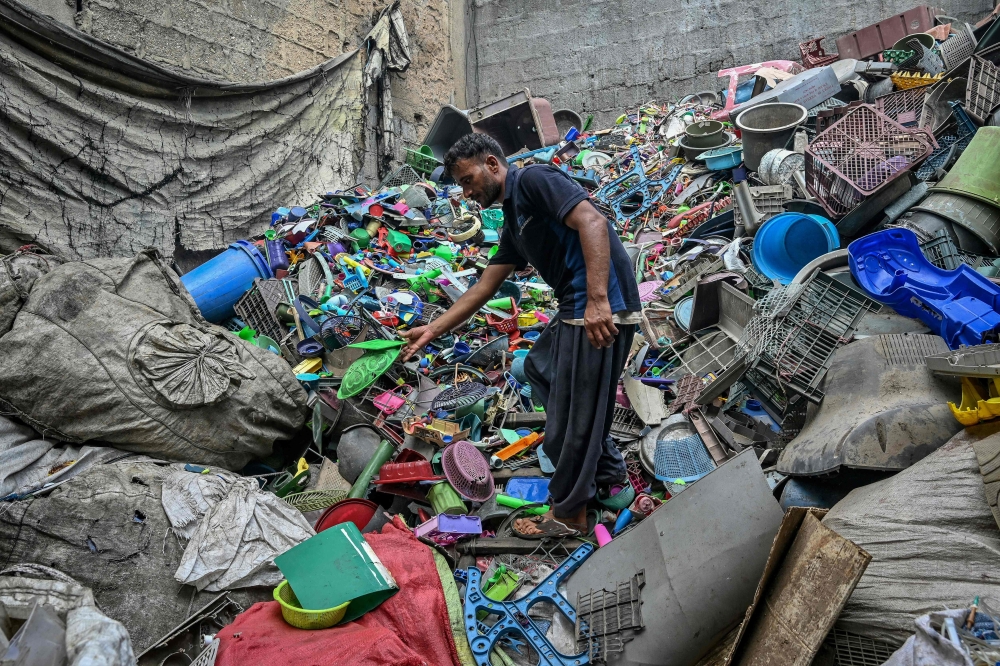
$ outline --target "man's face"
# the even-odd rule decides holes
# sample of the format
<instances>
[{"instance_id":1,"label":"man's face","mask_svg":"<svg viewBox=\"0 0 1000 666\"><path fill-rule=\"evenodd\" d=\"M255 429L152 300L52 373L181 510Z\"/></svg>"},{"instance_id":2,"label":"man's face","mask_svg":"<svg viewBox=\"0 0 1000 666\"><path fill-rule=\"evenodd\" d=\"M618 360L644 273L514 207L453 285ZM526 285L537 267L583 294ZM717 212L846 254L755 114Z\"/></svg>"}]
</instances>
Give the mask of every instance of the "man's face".
<instances>
[{"instance_id":1,"label":"man's face","mask_svg":"<svg viewBox=\"0 0 1000 666\"><path fill-rule=\"evenodd\" d=\"M484 162L475 157L458 160L451 169L452 178L463 188L464 197L475 201L484 208L496 203L500 197L503 181L504 173L501 168L499 162L495 156L489 155Z\"/></svg>"}]
</instances>

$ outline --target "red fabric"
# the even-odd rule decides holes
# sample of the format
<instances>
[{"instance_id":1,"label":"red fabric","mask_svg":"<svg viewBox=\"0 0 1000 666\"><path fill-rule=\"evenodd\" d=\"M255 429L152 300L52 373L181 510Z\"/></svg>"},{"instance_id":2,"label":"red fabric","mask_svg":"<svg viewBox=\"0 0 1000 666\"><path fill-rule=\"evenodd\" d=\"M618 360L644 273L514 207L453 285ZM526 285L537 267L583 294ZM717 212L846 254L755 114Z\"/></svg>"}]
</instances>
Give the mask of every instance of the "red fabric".
<instances>
[{"instance_id":1,"label":"red fabric","mask_svg":"<svg viewBox=\"0 0 1000 666\"><path fill-rule=\"evenodd\" d=\"M305 666L461 666L452 635L444 594L431 550L417 540L399 519L395 518L380 534L366 534L365 538L395 579L400 588L399 592L375 609L355 621L324 630L299 630L283 622L278 602L259 602L237 617L231 625L219 632L220 646L216 666L245 666L254 664Z\"/></svg>"}]
</instances>

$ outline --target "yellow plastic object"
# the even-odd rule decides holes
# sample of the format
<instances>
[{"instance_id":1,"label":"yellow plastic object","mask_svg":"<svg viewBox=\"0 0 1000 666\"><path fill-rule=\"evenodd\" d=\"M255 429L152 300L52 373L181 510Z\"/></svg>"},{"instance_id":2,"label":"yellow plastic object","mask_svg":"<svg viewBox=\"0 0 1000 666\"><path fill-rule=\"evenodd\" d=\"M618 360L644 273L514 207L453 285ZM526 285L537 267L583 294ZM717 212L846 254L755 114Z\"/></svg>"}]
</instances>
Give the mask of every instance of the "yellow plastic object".
<instances>
[{"instance_id":1,"label":"yellow plastic object","mask_svg":"<svg viewBox=\"0 0 1000 666\"><path fill-rule=\"evenodd\" d=\"M293 368L293 373L297 375L299 374L314 373L318 372L322 367L323 362L321 358L309 358L304 360Z\"/></svg>"},{"instance_id":2,"label":"yellow plastic object","mask_svg":"<svg viewBox=\"0 0 1000 666\"><path fill-rule=\"evenodd\" d=\"M935 75L925 74L913 74L905 72L893 73L890 77L893 83L896 88L902 90L920 87L924 86L928 86L939 81L943 77L943 73Z\"/></svg>"},{"instance_id":3,"label":"yellow plastic object","mask_svg":"<svg viewBox=\"0 0 1000 666\"><path fill-rule=\"evenodd\" d=\"M532 432L514 443L507 446L494 454L496 458L505 461L528 448L537 441L540 437L538 433Z\"/></svg>"},{"instance_id":4,"label":"yellow plastic object","mask_svg":"<svg viewBox=\"0 0 1000 666\"><path fill-rule=\"evenodd\" d=\"M971 378L962 377L962 399L960 404L956 406L952 401L948 403L951 410L956 419L964 426L969 426L1000 416L1000 379L994 378L990 387L991 398L985 399Z\"/></svg>"},{"instance_id":5,"label":"yellow plastic object","mask_svg":"<svg viewBox=\"0 0 1000 666\"><path fill-rule=\"evenodd\" d=\"M299 602L291 588L286 580L281 582L273 592L273 597L280 605L283 619L293 627L309 630L330 628L342 621L351 602L348 601L336 607L323 610L307 610L300 607Z\"/></svg>"},{"instance_id":6,"label":"yellow plastic object","mask_svg":"<svg viewBox=\"0 0 1000 666\"><path fill-rule=\"evenodd\" d=\"M518 326L523 327L527 327L532 326L538 323L538 321L533 312L523 312L518 314Z\"/></svg>"}]
</instances>

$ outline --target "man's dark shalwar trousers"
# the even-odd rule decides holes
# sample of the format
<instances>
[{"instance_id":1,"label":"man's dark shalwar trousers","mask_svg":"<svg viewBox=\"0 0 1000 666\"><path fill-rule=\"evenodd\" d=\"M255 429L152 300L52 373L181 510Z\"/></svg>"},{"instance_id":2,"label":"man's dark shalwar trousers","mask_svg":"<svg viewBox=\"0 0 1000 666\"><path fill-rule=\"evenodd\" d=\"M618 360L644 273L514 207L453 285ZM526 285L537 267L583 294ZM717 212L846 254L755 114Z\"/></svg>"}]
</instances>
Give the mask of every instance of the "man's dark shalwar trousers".
<instances>
[{"instance_id":1,"label":"man's dark shalwar trousers","mask_svg":"<svg viewBox=\"0 0 1000 666\"><path fill-rule=\"evenodd\" d=\"M626 466L622 456L609 436L619 379L629 353L635 333L635 325L617 325L618 333L611 348L596 349L591 345L584 326L567 324L555 319L540 336L525 359L525 373L532 388L532 397L539 399L546 411L545 437L542 446L556 468L549 486L554 513L562 517L574 516L595 495L598 485L610 485L626 479Z\"/></svg>"}]
</instances>

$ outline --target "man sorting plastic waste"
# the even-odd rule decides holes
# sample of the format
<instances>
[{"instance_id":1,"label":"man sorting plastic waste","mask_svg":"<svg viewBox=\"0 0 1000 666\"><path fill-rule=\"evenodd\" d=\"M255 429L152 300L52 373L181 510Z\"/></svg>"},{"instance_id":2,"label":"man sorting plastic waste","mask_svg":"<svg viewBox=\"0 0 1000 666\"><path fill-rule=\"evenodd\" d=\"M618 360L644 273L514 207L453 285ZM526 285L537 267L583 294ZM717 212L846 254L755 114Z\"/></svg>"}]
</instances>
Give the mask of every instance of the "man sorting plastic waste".
<instances>
[{"instance_id":1,"label":"man sorting plastic waste","mask_svg":"<svg viewBox=\"0 0 1000 666\"><path fill-rule=\"evenodd\" d=\"M590 202L586 191L562 171L550 165L508 166L500 144L485 134L468 134L455 143L445 156L444 168L463 189L465 197L485 207L502 202L504 223L498 250L478 281L448 311L428 325L402 333L408 342L402 354L404 360L438 337L463 324L494 296L506 278L530 264L553 290L559 304L558 314L542 333L527 356L524 367L534 397L539 398L546 411L545 437L541 446L555 468L549 486L551 509L546 515L515 520L514 531L525 537L572 536L588 532L587 505L595 497L607 499L612 487L628 487L625 462L609 436L618 381L627 358L640 316L640 301L630 259L609 221Z\"/></svg>"}]
</instances>

